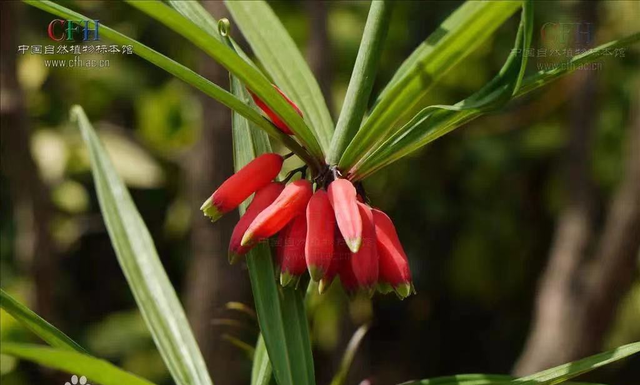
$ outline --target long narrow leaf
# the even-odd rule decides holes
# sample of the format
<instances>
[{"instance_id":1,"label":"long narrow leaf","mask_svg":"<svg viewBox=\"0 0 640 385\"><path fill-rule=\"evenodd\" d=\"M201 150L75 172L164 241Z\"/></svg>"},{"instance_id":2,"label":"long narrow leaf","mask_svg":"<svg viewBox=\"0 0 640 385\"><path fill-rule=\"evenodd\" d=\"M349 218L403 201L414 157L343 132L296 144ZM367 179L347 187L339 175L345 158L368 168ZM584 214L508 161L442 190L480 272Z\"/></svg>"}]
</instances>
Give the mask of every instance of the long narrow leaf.
<instances>
[{"instance_id":1,"label":"long narrow leaf","mask_svg":"<svg viewBox=\"0 0 640 385\"><path fill-rule=\"evenodd\" d=\"M259 127L272 137L281 142L308 164L314 164L315 159L293 139L277 129L257 112L225 90L183 65L163 55L141 43L118 32L101 23L100 28L101 35L118 44L131 45L135 54L182 80L242 115ZM53 2L42 0L23 0L25 3L57 16L71 20L89 20L89 26L93 28L92 19Z\"/></svg>"},{"instance_id":2,"label":"long narrow leaf","mask_svg":"<svg viewBox=\"0 0 640 385\"><path fill-rule=\"evenodd\" d=\"M611 363L638 353L640 352L640 342L635 342L617 348L607 352L602 353L576 361L568 363L513 381L513 385L552 385L561 383L575 377Z\"/></svg>"},{"instance_id":3,"label":"long narrow leaf","mask_svg":"<svg viewBox=\"0 0 640 385\"><path fill-rule=\"evenodd\" d=\"M436 30L409 58L401 67L381 96L370 115L345 151L339 162L340 169L348 170L377 143L384 141L395 127L397 122L420 101L445 74L459 64L480 45L520 7L521 1L481 1L469 0L448 17Z\"/></svg>"},{"instance_id":4,"label":"long narrow leaf","mask_svg":"<svg viewBox=\"0 0 640 385\"><path fill-rule=\"evenodd\" d=\"M77 351L82 353L86 352L83 348L64 333L56 328L37 314L5 292L4 290L0 289L0 307L6 311L17 320L25 327L30 330L41 338L51 346L63 350Z\"/></svg>"},{"instance_id":5,"label":"long narrow leaf","mask_svg":"<svg viewBox=\"0 0 640 385\"><path fill-rule=\"evenodd\" d=\"M227 7L257 57L278 86L300 107L309 123L325 153L328 149L333 132L333 123L328 109L320 88L309 67L292 39L276 15L266 1L256 0L252 1L224 1Z\"/></svg>"},{"instance_id":6,"label":"long narrow leaf","mask_svg":"<svg viewBox=\"0 0 640 385\"><path fill-rule=\"evenodd\" d=\"M323 159L323 153L314 134L285 98L276 91L266 77L232 50L219 40L206 33L197 25L167 5L158 0L137 1L125 0L131 5L145 13L184 37L200 48L238 78L272 109L278 116L284 120L302 143L319 159Z\"/></svg>"},{"instance_id":7,"label":"long narrow leaf","mask_svg":"<svg viewBox=\"0 0 640 385\"><path fill-rule=\"evenodd\" d=\"M463 374L459 375L449 376L422 380L405 382L398 385L509 385L515 383L513 377L506 375L480 374ZM567 382L566 385L600 385L602 384L570 382Z\"/></svg>"},{"instance_id":8,"label":"long narrow leaf","mask_svg":"<svg viewBox=\"0 0 640 385\"><path fill-rule=\"evenodd\" d=\"M355 135L359 128L366 110L373 85L382 48L390 22L392 1L372 1L360 46L343 105L327 157L327 164L336 165L340 159L344 150Z\"/></svg>"},{"instance_id":9,"label":"long narrow leaf","mask_svg":"<svg viewBox=\"0 0 640 385\"><path fill-rule=\"evenodd\" d=\"M248 253L247 261L253 294L259 322L270 359L275 377L279 385L306 385L315 383L313 363L307 321L301 293L293 288L281 288L275 279L275 269L268 245L260 244Z\"/></svg>"},{"instance_id":10,"label":"long narrow leaf","mask_svg":"<svg viewBox=\"0 0 640 385\"><path fill-rule=\"evenodd\" d=\"M366 334L368 330L368 325L363 325L355 332L350 341L345 351L338 371L332 380L331 385L345 385L347 378L347 376L359 347Z\"/></svg>"},{"instance_id":11,"label":"long narrow leaf","mask_svg":"<svg viewBox=\"0 0 640 385\"><path fill-rule=\"evenodd\" d=\"M505 384L514 379L513 377L505 375L479 374L462 374L459 375L440 377L429 379L405 382L398 385L480 385L501 384Z\"/></svg>"},{"instance_id":12,"label":"long narrow leaf","mask_svg":"<svg viewBox=\"0 0 640 385\"><path fill-rule=\"evenodd\" d=\"M375 153L363 160L354 176L356 180L365 178L386 166L465 124L485 114L485 111L474 110L448 111L442 110L432 114L428 114L421 120L419 116L406 125L414 127L401 135L393 136L381 146L379 152ZM640 32L621 39L606 43L575 57L551 70L543 70L524 79L520 88L514 96L515 99L542 87L547 85L561 77L569 74L587 64L595 61L613 50L629 46L640 41Z\"/></svg>"},{"instance_id":13,"label":"long narrow leaf","mask_svg":"<svg viewBox=\"0 0 640 385\"><path fill-rule=\"evenodd\" d=\"M117 174L105 150L81 107L75 105L71 112L72 118L78 125L89 151L95 185L103 217L119 262L135 298L139 308L163 359L174 379L180 385L212 385L206 366L190 328L183 309L159 258L153 241L125 186Z\"/></svg>"},{"instance_id":14,"label":"long narrow leaf","mask_svg":"<svg viewBox=\"0 0 640 385\"><path fill-rule=\"evenodd\" d=\"M34 345L25 344L3 343L0 352L3 354L30 361L50 368L64 371L69 373L87 377L93 383L97 382L103 385L155 385L147 380L125 371L103 360L74 351L56 349Z\"/></svg>"},{"instance_id":15,"label":"long narrow leaf","mask_svg":"<svg viewBox=\"0 0 640 385\"><path fill-rule=\"evenodd\" d=\"M272 370L263 336L260 334L256 345L252 368L251 381L251 385L267 385L270 383L272 376Z\"/></svg>"},{"instance_id":16,"label":"long narrow leaf","mask_svg":"<svg viewBox=\"0 0 640 385\"><path fill-rule=\"evenodd\" d=\"M506 104L517 91L521 83L527 63L527 55L523 54L529 49L533 32L533 6L531 0L525 0L523 7L521 21L515 41L514 48L496 77L477 92L466 99L454 105L438 105L430 106L422 110L409 122L397 131L386 141L372 148L368 154L363 154L363 160L357 163L348 172L352 175L358 174L361 164L370 159L380 162L385 162L385 155L399 147L413 145L411 131L419 130L424 121L440 116L446 115L451 111L475 111L482 112L497 109Z\"/></svg>"},{"instance_id":17,"label":"long narrow leaf","mask_svg":"<svg viewBox=\"0 0 640 385\"><path fill-rule=\"evenodd\" d=\"M268 356L260 351L260 343L256 348L252 378L256 381L269 381L270 376L269 372L272 371L279 385L313 385L315 381L307 318L300 292L290 288L283 289L276 282L272 256L268 245L260 244L249 252L246 258L258 319ZM250 123L240 116L233 115L234 159L235 169L239 169L256 157L272 150L261 132L252 128ZM231 75L231 89L234 94L243 99L249 97L237 78ZM240 206L240 214L244 213L247 204Z\"/></svg>"}]
</instances>

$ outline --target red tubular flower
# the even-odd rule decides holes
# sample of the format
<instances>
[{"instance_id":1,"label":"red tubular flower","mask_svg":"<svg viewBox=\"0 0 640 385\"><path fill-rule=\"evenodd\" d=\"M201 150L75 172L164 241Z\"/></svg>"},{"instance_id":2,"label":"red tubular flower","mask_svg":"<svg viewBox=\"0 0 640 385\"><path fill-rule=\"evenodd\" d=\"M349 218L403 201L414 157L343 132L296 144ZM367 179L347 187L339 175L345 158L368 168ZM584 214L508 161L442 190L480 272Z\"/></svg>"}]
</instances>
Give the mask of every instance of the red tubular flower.
<instances>
[{"instance_id":1,"label":"red tubular flower","mask_svg":"<svg viewBox=\"0 0 640 385\"><path fill-rule=\"evenodd\" d=\"M245 232L254 219L277 198L284 188L283 183L271 182L266 186L257 191L253 199L244 214L234 228L230 241L228 258L230 263L234 263L241 256L247 253L251 248L251 246L241 246L241 240Z\"/></svg>"},{"instance_id":2,"label":"red tubular flower","mask_svg":"<svg viewBox=\"0 0 640 385\"><path fill-rule=\"evenodd\" d=\"M305 253L307 265L312 279L318 281L322 279L329 268L334 250L334 242L335 216L327 194L324 190L317 190L310 200L307 206L306 213L307 226L308 230L306 238Z\"/></svg>"},{"instance_id":3,"label":"red tubular flower","mask_svg":"<svg viewBox=\"0 0 640 385\"><path fill-rule=\"evenodd\" d=\"M250 162L240 170L229 178L214 192L210 198L205 201L201 208L205 215L209 217L213 222L217 220L224 214L234 209L251 195L259 189L265 186L277 176L281 169L284 160L282 156L274 153L267 153L256 158Z\"/></svg>"},{"instance_id":4,"label":"red tubular flower","mask_svg":"<svg viewBox=\"0 0 640 385\"><path fill-rule=\"evenodd\" d=\"M249 92L257 106L266 114L273 124L283 132L288 135L292 135L294 134L291 130L281 118L265 103L260 99L249 89ZM277 86L273 85L273 86L285 99L296 111L302 118L303 115L301 111L296 104L287 97Z\"/></svg>"},{"instance_id":5,"label":"red tubular flower","mask_svg":"<svg viewBox=\"0 0 640 385\"><path fill-rule=\"evenodd\" d=\"M329 199L334 211L337 223L341 233L345 240L350 250L355 253L359 250L362 242L362 234L363 230L362 219L357 205L356 190L352 183L345 179L337 179L329 185L328 192Z\"/></svg>"},{"instance_id":6,"label":"red tubular flower","mask_svg":"<svg viewBox=\"0 0 640 385\"><path fill-rule=\"evenodd\" d=\"M377 246L379 261L379 280L384 284L392 285L391 286L401 298L406 298L414 291L412 283L411 274L407 257L400 242L394 225L389 217L383 211L376 209L372 210L374 220Z\"/></svg>"},{"instance_id":7,"label":"red tubular flower","mask_svg":"<svg viewBox=\"0 0 640 385\"><path fill-rule=\"evenodd\" d=\"M258 215L250 225L244 235L241 241L242 246L249 245L272 236L279 231L296 216L303 213L312 194L312 187L309 181L305 180L298 180L287 185L275 201Z\"/></svg>"},{"instance_id":8,"label":"red tubular flower","mask_svg":"<svg viewBox=\"0 0 640 385\"><path fill-rule=\"evenodd\" d=\"M351 257L351 252L339 231L334 227L334 252L329 266L323 278L319 281L318 288L319 293L322 294L330 287L336 275L338 275L341 269L343 264L348 264ZM353 286L357 286L357 283Z\"/></svg>"},{"instance_id":9,"label":"red tubular flower","mask_svg":"<svg viewBox=\"0 0 640 385\"><path fill-rule=\"evenodd\" d=\"M303 274L307 267L305 259L305 240L307 233L307 222L304 213L298 215L279 233L278 242L276 249L277 262L280 267L280 282L282 286L286 286L293 282L297 283L299 276Z\"/></svg>"},{"instance_id":10,"label":"red tubular flower","mask_svg":"<svg viewBox=\"0 0 640 385\"><path fill-rule=\"evenodd\" d=\"M365 204L359 202L357 203L362 221L362 235L363 239L362 244L358 252L352 254L350 260L351 267L354 274L359 285L369 291L374 289L378 279L379 269L379 265L376 242L376 235L373 215L371 209Z\"/></svg>"}]
</instances>

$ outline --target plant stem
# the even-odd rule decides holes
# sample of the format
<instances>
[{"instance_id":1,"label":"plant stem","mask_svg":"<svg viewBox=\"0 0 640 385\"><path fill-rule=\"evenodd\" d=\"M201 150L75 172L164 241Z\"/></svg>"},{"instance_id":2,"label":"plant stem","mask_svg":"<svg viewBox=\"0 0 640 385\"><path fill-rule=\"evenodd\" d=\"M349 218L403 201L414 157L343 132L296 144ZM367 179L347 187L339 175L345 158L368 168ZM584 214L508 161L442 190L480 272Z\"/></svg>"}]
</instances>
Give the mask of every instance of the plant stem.
<instances>
[{"instance_id":1,"label":"plant stem","mask_svg":"<svg viewBox=\"0 0 640 385\"><path fill-rule=\"evenodd\" d=\"M343 152L358 130L366 109L374 81L383 44L388 30L392 6L392 1L382 0L384 1L372 1L361 43L342 109L326 160L329 165L337 164Z\"/></svg>"}]
</instances>

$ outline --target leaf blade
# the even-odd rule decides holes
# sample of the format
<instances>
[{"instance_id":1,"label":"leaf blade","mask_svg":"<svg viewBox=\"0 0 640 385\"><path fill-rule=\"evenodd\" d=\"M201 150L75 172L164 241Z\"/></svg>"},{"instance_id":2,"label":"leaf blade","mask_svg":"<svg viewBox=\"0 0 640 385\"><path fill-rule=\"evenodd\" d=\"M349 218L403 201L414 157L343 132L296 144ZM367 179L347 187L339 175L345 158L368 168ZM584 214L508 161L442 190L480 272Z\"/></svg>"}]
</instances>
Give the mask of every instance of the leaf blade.
<instances>
[{"instance_id":1,"label":"leaf blade","mask_svg":"<svg viewBox=\"0 0 640 385\"><path fill-rule=\"evenodd\" d=\"M382 47L389 27L392 7L392 2L386 1L372 1L360 46L343 105L327 157L327 164L336 166L344 150L355 135L363 119L374 82Z\"/></svg>"},{"instance_id":2,"label":"leaf blade","mask_svg":"<svg viewBox=\"0 0 640 385\"><path fill-rule=\"evenodd\" d=\"M637 342L621 346L615 349L572 362L557 366L513 381L513 384L524 385L552 385L560 383L608 364L630 356L640 352L640 342Z\"/></svg>"},{"instance_id":3,"label":"leaf blade","mask_svg":"<svg viewBox=\"0 0 640 385\"><path fill-rule=\"evenodd\" d=\"M119 263L128 282L142 315L163 359L177 384L189 384L212 385L204 361L188 323L184 311L158 256L154 243L124 184L115 171L111 162L88 119L80 106L73 106L71 113L72 118L76 123L89 150L93 175L99 202L106 226Z\"/></svg>"},{"instance_id":4,"label":"leaf blade","mask_svg":"<svg viewBox=\"0 0 640 385\"><path fill-rule=\"evenodd\" d=\"M411 145L396 145L385 149L386 154L382 154L376 159L374 154L363 161L355 179L363 179L399 159L415 151L461 126L483 115L483 111L442 111L433 115L427 120L416 126L417 130L407 133L405 138L396 138ZM583 54L574 57L562 65L550 70L543 70L527 77L523 80L521 86L513 98L519 98L552 82L563 76L567 75L578 69L582 65L590 63L605 55L608 50L621 48L629 46L640 41L640 32L621 39L603 44ZM410 135L415 137L408 137Z\"/></svg>"},{"instance_id":5,"label":"leaf blade","mask_svg":"<svg viewBox=\"0 0 640 385\"><path fill-rule=\"evenodd\" d=\"M265 349L268 354L261 354L261 360L257 361L260 350L260 343L256 348L252 373L252 378L263 383L269 381L271 371L280 385L314 385L313 364L306 315L301 297L293 288L281 289L275 281L275 273L271 251L267 244L261 243L246 254L246 260L257 314ZM256 157L266 152L270 152L271 148L263 133L252 128L250 123L240 116L234 115L232 123L234 146L234 160L235 170L239 169ZM232 92L242 98L249 98L244 88L235 76L231 76ZM240 213L243 214L247 203L240 206Z\"/></svg>"},{"instance_id":6,"label":"leaf blade","mask_svg":"<svg viewBox=\"0 0 640 385\"><path fill-rule=\"evenodd\" d=\"M517 10L521 2L506 1L494 2L467 1L443 22L441 26L414 52L400 68L398 75L394 76L388 88L384 91L368 117L341 157L339 164L341 170L348 170L375 145L386 139L400 119L404 116L404 112L409 110L428 92L438 79L461 62L468 55L484 41L505 21Z\"/></svg>"},{"instance_id":7,"label":"leaf blade","mask_svg":"<svg viewBox=\"0 0 640 385\"><path fill-rule=\"evenodd\" d=\"M0 307L6 311L17 320L25 327L41 338L52 347L63 350L68 350L86 353L86 350L61 331L7 293L0 288Z\"/></svg>"},{"instance_id":8,"label":"leaf blade","mask_svg":"<svg viewBox=\"0 0 640 385\"><path fill-rule=\"evenodd\" d=\"M295 43L266 1L225 1L225 4L257 57L278 86L301 108L320 144L324 151L328 151L333 131L333 122L319 86L309 67L297 47ZM262 28L266 24L270 28Z\"/></svg>"},{"instance_id":9,"label":"leaf blade","mask_svg":"<svg viewBox=\"0 0 640 385\"><path fill-rule=\"evenodd\" d=\"M79 352L66 350L60 350L36 345L7 343L3 343L0 352L7 355L26 360L54 369L65 371L71 374L78 374L88 377L92 382L96 381L104 385L155 385L147 380L125 371L105 361Z\"/></svg>"},{"instance_id":10,"label":"leaf blade","mask_svg":"<svg viewBox=\"0 0 640 385\"><path fill-rule=\"evenodd\" d=\"M263 336L261 333L257 340L252 368L251 379L251 385L267 385L270 383L272 376L272 370Z\"/></svg>"}]
</instances>

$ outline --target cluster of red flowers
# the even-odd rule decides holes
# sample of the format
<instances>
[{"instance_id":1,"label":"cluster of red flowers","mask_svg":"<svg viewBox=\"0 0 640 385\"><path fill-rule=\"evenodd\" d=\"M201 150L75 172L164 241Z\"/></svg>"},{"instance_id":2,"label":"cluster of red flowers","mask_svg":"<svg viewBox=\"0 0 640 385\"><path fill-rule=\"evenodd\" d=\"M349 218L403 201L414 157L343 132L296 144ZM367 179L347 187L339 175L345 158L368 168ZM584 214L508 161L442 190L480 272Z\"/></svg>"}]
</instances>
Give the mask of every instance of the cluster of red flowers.
<instances>
[{"instance_id":1,"label":"cluster of red flowers","mask_svg":"<svg viewBox=\"0 0 640 385\"><path fill-rule=\"evenodd\" d=\"M392 222L385 213L366 204L349 180L340 178L332 180L327 187L317 184L315 193L312 183L305 179L300 179L287 184L273 181L281 170L284 158L277 154L270 153L259 156L223 183L202 206L203 212L213 221L232 210L254 193L254 197L244 214L234 228L229 247L229 258L232 263L261 241L265 241L277 235L275 245L277 264L280 270L280 281L283 286L297 283L300 276L308 270L312 279L319 282L319 292L324 292L338 275L345 290L352 293L362 289L371 294L377 289L385 293L393 290L402 298L409 296L413 291L408 261Z\"/></svg>"},{"instance_id":2,"label":"cluster of red flowers","mask_svg":"<svg viewBox=\"0 0 640 385\"><path fill-rule=\"evenodd\" d=\"M202 206L203 213L214 222L224 214L234 209L255 193L252 201L234 229L229 246L229 259L232 264L259 242L267 240L276 235L275 245L277 264L280 270L280 281L283 286L297 284L301 275L308 270L312 279L319 283L319 290L322 294L338 275L345 290L352 294L362 289L371 295L377 290L386 293L395 291L400 298L405 298L414 292L408 261L392 222L386 214L364 203L364 199L348 179L337 178L327 167L324 178L317 178L315 193L312 183L303 178L290 183L273 181L281 170L285 158L277 154L270 153L259 156L222 184ZM261 100L249 90L256 104L277 128L289 135L293 135L291 129ZM274 85L276 89L302 117L301 111L283 92Z\"/></svg>"}]
</instances>

